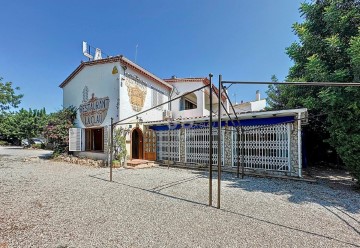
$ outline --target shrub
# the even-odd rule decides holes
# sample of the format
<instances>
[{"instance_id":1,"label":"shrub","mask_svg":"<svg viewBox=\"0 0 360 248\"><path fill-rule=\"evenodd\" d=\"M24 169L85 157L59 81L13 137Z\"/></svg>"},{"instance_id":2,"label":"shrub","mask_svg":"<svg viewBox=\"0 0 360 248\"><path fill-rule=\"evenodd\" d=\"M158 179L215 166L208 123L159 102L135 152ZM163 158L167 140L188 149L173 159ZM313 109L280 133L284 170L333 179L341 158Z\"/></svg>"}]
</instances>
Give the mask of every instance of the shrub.
<instances>
[{"instance_id":1,"label":"shrub","mask_svg":"<svg viewBox=\"0 0 360 248\"><path fill-rule=\"evenodd\" d=\"M38 149L44 149L45 147L45 145L43 144L33 144L32 143L31 148Z\"/></svg>"},{"instance_id":2,"label":"shrub","mask_svg":"<svg viewBox=\"0 0 360 248\"><path fill-rule=\"evenodd\" d=\"M63 153L67 153L69 149L69 142L68 138L69 132L69 128L74 127L74 122L76 118L76 109L73 107L69 107L64 109L50 115L49 120L46 127L45 126L44 135L48 140L48 142L52 144L54 152L54 156L56 156Z\"/></svg>"},{"instance_id":3,"label":"shrub","mask_svg":"<svg viewBox=\"0 0 360 248\"><path fill-rule=\"evenodd\" d=\"M4 141L0 140L0 146L9 146L10 144L6 141Z\"/></svg>"}]
</instances>

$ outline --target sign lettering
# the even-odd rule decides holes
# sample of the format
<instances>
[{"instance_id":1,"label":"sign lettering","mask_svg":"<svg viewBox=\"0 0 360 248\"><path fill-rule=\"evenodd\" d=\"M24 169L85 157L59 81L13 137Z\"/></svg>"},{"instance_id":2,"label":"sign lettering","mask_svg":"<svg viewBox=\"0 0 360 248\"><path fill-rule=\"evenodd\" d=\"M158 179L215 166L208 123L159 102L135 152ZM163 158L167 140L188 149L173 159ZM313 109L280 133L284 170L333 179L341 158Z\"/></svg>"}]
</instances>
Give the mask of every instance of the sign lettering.
<instances>
[{"instance_id":1,"label":"sign lettering","mask_svg":"<svg viewBox=\"0 0 360 248\"><path fill-rule=\"evenodd\" d=\"M109 97L99 98L95 97L92 93L92 98L87 101L82 103L79 107L80 116L83 123L86 127L97 126L101 125L105 119L109 107L109 103L110 101Z\"/></svg>"}]
</instances>

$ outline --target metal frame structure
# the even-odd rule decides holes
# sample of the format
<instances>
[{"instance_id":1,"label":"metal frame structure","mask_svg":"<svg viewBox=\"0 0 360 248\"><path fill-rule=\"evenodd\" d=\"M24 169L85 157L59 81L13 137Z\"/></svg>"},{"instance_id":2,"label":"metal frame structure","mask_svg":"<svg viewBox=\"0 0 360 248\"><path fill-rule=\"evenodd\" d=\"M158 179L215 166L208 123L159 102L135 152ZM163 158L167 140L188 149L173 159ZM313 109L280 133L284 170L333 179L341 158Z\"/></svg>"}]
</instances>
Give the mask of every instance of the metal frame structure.
<instances>
[{"instance_id":1,"label":"metal frame structure","mask_svg":"<svg viewBox=\"0 0 360 248\"><path fill-rule=\"evenodd\" d=\"M217 157L218 161L217 168L218 175L217 182L218 186L217 199L217 208L220 209L221 203L221 150L221 107L223 108L231 121L233 120L222 102L221 97L223 91L226 96L234 113L236 120L239 121L239 118L229 97L223 84L230 84L229 88L232 84L269 85L281 85L304 86L335 86L337 87L354 86L360 87L360 83L344 83L322 82L252 82L230 81L222 81L222 76L220 73L219 78L219 84L217 97L218 99L218 120L217 118L218 126L218 150L217 148L218 155ZM131 116L125 118L114 123L111 117L110 140L110 182L112 182L113 138L113 133L115 125L123 125L125 121L138 116L149 111L179 99L184 96L205 88L209 86L210 96L210 107L209 130L209 142L210 140L209 149L209 206L212 206L212 183L213 169L212 165L213 149L213 137L212 133L213 123L213 108L212 103L213 87L212 78L213 76L210 72L209 77L210 81L209 85L205 85L187 93L155 106ZM238 140L240 140L238 149L237 172L237 177L239 177L240 171L240 165L241 163L242 177L243 179L244 175L244 135L245 131L242 126L238 126L236 129ZM301 116L298 116L297 121L301 122Z\"/></svg>"}]
</instances>

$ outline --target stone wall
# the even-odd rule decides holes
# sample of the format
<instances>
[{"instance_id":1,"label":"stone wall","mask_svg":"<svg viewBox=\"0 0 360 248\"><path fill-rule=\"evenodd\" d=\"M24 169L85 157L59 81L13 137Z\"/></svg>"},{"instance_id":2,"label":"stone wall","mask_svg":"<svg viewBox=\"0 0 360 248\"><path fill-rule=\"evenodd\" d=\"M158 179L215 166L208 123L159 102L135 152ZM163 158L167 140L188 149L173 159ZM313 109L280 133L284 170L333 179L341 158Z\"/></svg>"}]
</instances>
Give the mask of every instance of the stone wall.
<instances>
[{"instance_id":1,"label":"stone wall","mask_svg":"<svg viewBox=\"0 0 360 248\"><path fill-rule=\"evenodd\" d=\"M225 127L224 142L224 162L226 167L232 167L232 134L233 130L232 130L227 126Z\"/></svg>"},{"instance_id":2,"label":"stone wall","mask_svg":"<svg viewBox=\"0 0 360 248\"><path fill-rule=\"evenodd\" d=\"M298 123L296 120L292 125L292 130L290 130L290 161L291 167L290 176L298 176L299 169L298 156L299 156L298 149Z\"/></svg>"}]
</instances>

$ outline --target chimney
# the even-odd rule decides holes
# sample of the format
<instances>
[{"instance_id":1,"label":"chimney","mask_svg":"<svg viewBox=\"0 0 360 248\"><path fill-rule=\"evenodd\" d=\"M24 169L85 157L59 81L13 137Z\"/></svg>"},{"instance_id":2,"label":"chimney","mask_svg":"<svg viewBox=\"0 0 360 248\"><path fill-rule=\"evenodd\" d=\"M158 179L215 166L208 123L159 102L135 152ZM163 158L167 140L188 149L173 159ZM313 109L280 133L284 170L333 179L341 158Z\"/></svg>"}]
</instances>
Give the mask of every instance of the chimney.
<instances>
[{"instance_id":1,"label":"chimney","mask_svg":"<svg viewBox=\"0 0 360 248\"><path fill-rule=\"evenodd\" d=\"M258 89L256 92L256 101L260 101L260 92Z\"/></svg>"}]
</instances>

